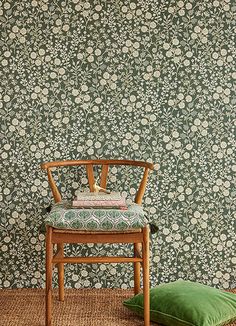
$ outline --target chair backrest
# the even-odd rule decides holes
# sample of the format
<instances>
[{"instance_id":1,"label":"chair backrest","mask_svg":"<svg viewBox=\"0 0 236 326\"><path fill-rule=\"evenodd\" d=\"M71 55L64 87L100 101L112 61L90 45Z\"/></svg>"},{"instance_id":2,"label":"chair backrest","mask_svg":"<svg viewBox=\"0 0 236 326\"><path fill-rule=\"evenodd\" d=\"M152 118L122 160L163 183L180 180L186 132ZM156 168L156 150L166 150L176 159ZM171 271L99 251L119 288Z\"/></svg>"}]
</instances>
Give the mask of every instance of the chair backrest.
<instances>
[{"instance_id":1,"label":"chair backrest","mask_svg":"<svg viewBox=\"0 0 236 326\"><path fill-rule=\"evenodd\" d=\"M141 161L125 160L108 160L102 159L100 160L72 160L58 161L42 163L41 166L42 169L47 170L49 185L50 185L55 202L60 202L62 199L61 195L54 179L52 175L51 169L56 167L75 166L86 166L87 175L90 189L90 192L93 192L94 190L93 186L95 182L93 167L96 165L101 165L101 172L100 185L102 188L106 188L108 172L109 170L109 166L117 165L121 165L139 167L143 167L144 171L142 179L135 197L135 203L141 204L142 200L145 190L147 182L149 171L154 169L154 165L151 163Z\"/></svg>"}]
</instances>

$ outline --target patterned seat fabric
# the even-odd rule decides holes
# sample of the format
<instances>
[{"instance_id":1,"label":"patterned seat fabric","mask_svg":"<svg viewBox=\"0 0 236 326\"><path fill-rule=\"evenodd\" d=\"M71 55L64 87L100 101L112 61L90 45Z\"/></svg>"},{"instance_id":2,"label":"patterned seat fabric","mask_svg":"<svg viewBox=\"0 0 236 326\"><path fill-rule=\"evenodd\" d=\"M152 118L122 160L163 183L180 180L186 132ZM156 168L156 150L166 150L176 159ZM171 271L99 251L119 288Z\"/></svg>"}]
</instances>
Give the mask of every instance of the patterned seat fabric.
<instances>
[{"instance_id":1,"label":"patterned seat fabric","mask_svg":"<svg viewBox=\"0 0 236 326\"><path fill-rule=\"evenodd\" d=\"M142 206L137 204L133 204L128 206L128 210L110 209L85 209L77 208L73 208L70 201L62 201L62 202L54 204L51 211L46 218L45 223L53 227L63 229L72 229L88 231L123 231L127 230L143 228L147 223L144 212Z\"/></svg>"}]
</instances>

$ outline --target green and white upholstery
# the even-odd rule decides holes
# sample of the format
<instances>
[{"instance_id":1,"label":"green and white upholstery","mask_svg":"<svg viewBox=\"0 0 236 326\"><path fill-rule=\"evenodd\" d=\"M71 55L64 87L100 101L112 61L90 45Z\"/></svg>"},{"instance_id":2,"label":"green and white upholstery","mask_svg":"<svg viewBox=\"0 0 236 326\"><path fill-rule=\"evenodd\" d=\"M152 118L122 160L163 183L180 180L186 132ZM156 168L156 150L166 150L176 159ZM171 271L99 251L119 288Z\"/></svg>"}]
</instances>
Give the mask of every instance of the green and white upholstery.
<instances>
[{"instance_id":1,"label":"green and white upholstery","mask_svg":"<svg viewBox=\"0 0 236 326\"><path fill-rule=\"evenodd\" d=\"M62 202L54 204L51 211L46 218L45 223L53 227L63 229L73 229L87 231L123 231L136 229L143 228L147 223L144 212L142 206L137 204L133 204L129 205L127 210L113 209L98 209L94 208L86 209L77 208L73 208L70 201L62 201Z\"/></svg>"}]
</instances>

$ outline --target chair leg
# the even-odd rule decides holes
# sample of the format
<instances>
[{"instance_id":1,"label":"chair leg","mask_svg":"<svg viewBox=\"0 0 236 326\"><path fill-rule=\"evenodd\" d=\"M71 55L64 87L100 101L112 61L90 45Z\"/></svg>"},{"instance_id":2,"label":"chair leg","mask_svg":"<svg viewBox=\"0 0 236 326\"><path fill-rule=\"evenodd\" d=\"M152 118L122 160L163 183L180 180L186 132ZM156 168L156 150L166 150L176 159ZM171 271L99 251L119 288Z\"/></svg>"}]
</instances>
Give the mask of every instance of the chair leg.
<instances>
[{"instance_id":1,"label":"chair leg","mask_svg":"<svg viewBox=\"0 0 236 326\"><path fill-rule=\"evenodd\" d=\"M63 263L59 263L57 264L58 270L58 274L59 292L59 301L64 301L64 265ZM58 244L57 243L57 248L60 252L60 257L64 257L64 244L62 243Z\"/></svg>"},{"instance_id":2,"label":"chair leg","mask_svg":"<svg viewBox=\"0 0 236 326\"><path fill-rule=\"evenodd\" d=\"M45 295L46 303L46 312L45 325L47 326L51 326L52 324L52 263L53 253L52 234L52 228L48 226L47 225L46 240L46 297Z\"/></svg>"},{"instance_id":3,"label":"chair leg","mask_svg":"<svg viewBox=\"0 0 236 326\"><path fill-rule=\"evenodd\" d=\"M134 293L135 295L139 293L140 291L140 264L139 262L135 262L134 265ZM140 244L138 243L134 243L134 257L138 257L140 253Z\"/></svg>"},{"instance_id":4,"label":"chair leg","mask_svg":"<svg viewBox=\"0 0 236 326\"><path fill-rule=\"evenodd\" d=\"M149 326L150 324L150 295L149 290L150 292L149 283L149 228L145 226L144 231L143 250L143 285L144 305L144 326Z\"/></svg>"}]
</instances>

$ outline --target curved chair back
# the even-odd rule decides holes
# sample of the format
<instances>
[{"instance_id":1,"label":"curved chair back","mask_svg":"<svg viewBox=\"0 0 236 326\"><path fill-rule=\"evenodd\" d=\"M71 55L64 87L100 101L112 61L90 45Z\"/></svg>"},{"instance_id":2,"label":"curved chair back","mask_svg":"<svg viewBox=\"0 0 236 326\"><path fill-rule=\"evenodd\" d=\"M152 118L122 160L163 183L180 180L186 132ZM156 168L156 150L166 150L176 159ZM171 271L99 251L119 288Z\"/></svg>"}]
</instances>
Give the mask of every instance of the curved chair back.
<instances>
[{"instance_id":1,"label":"curved chair back","mask_svg":"<svg viewBox=\"0 0 236 326\"><path fill-rule=\"evenodd\" d=\"M140 167L144 168L144 173L137 192L135 196L135 203L141 204L142 200L145 190L148 178L149 170L154 170L154 165L151 163L141 161L127 160L111 160L102 159L98 160L70 160L49 162L41 164L41 168L47 171L49 183L55 202L59 202L62 200L61 195L54 179L52 175L51 169L55 167L76 166L85 166L87 174L90 190L92 193L94 190L93 186L95 182L93 167L97 165L101 165L101 170L100 187L106 188L109 166L118 165L124 165L129 166Z\"/></svg>"}]
</instances>

